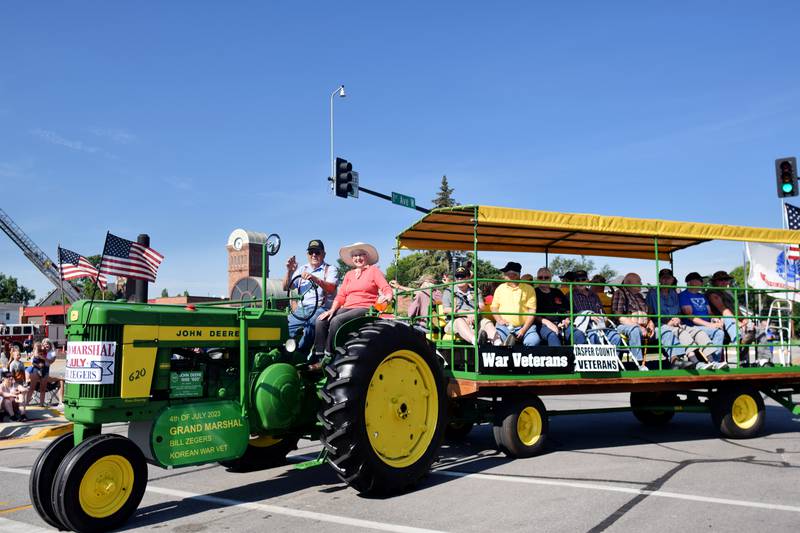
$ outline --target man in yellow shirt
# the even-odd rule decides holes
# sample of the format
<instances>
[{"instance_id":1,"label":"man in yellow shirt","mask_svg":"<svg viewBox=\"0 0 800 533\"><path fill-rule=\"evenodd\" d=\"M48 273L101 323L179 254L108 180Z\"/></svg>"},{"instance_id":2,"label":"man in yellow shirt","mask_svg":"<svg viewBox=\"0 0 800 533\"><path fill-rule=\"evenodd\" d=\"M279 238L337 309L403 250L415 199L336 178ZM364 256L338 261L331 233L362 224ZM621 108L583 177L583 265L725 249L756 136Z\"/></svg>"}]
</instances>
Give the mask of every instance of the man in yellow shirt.
<instances>
[{"instance_id":1,"label":"man in yellow shirt","mask_svg":"<svg viewBox=\"0 0 800 533\"><path fill-rule=\"evenodd\" d=\"M534 314L536 310L536 298L535 291L531 285L518 283L521 271L521 264L509 261L501 271L508 281L498 286L494 293L491 307L496 323L497 332L506 346L513 346L520 338L525 346L534 346L540 344L541 339L534 327Z\"/></svg>"}]
</instances>

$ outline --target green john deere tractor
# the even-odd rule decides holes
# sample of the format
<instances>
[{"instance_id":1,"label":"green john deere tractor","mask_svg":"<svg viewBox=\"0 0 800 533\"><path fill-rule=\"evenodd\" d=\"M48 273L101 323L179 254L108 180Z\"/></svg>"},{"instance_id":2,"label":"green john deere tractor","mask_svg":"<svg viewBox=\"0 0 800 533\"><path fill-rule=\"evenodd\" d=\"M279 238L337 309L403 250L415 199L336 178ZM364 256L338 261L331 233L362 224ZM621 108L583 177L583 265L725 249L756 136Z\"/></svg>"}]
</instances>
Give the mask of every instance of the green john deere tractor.
<instances>
[{"instance_id":1,"label":"green john deere tractor","mask_svg":"<svg viewBox=\"0 0 800 533\"><path fill-rule=\"evenodd\" d=\"M369 315L345 325L337 334L335 355L321 370L307 364L306 354L296 351L296 339L288 337L286 299L262 297L261 304L180 306L78 301L68 311L65 415L74 425L74 431L53 441L36 460L30 479L30 498L39 515L51 526L78 531L106 531L120 526L135 512L146 488L148 463L162 467L177 467L217 462L234 471L265 468L282 462L302 437L322 440L327 462L346 483L364 493L395 493L413 484L427 472L436 455L445 428L445 383L440 359L426 338L406 324ZM102 432L104 424L127 422L127 436ZM278 252L280 240L274 235L264 247L264 260Z\"/></svg>"}]
</instances>

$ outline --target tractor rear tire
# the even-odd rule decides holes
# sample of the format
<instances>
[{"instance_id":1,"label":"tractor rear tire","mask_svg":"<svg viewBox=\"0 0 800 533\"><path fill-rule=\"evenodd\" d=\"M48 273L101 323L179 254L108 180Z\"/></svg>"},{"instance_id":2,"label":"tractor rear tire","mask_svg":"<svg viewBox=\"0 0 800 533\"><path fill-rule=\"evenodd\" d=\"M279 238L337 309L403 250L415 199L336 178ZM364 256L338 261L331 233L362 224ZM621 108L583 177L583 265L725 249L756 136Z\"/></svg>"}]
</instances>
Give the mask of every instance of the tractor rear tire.
<instances>
[{"instance_id":1,"label":"tractor rear tire","mask_svg":"<svg viewBox=\"0 0 800 533\"><path fill-rule=\"evenodd\" d=\"M540 454L544 447L549 428L549 423L546 409L542 401L537 396L520 399L507 408L505 415L496 421L493 430L497 448L511 458L525 458Z\"/></svg>"},{"instance_id":2,"label":"tractor rear tire","mask_svg":"<svg viewBox=\"0 0 800 533\"><path fill-rule=\"evenodd\" d=\"M630 395L631 410L634 416L643 424L649 426L662 426L670 422L675 414L675 410L652 410L647 407L657 405L674 405L677 401L676 394L668 392L632 392Z\"/></svg>"},{"instance_id":3,"label":"tractor rear tire","mask_svg":"<svg viewBox=\"0 0 800 533\"><path fill-rule=\"evenodd\" d=\"M297 449L298 437L287 436L281 439L276 439L269 437L251 437L245 452L241 457L232 460L222 461L218 463L233 472L247 472L261 470L278 466L285 464L287 455L292 451Z\"/></svg>"},{"instance_id":4,"label":"tractor rear tire","mask_svg":"<svg viewBox=\"0 0 800 533\"><path fill-rule=\"evenodd\" d=\"M130 439L114 434L104 434L91 437L70 451L56 472L52 492L52 499L56 515L67 529L84 533L106 532L118 528L133 515L142 499L147 483L148 473L146 461L140 449Z\"/></svg>"},{"instance_id":5,"label":"tractor rear tire","mask_svg":"<svg viewBox=\"0 0 800 533\"><path fill-rule=\"evenodd\" d=\"M343 347L337 348L334 358L326 368L327 380L321 392L324 403L317 417L323 426L321 439L327 453L327 461L341 479L359 492L367 494L392 494L408 489L426 475L437 455L444 431L447 409L444 377L438 357L425 338L408 325L391 321L379 320L363 326L351 335Z\"/></svg>"},{"instance_id":6,"label":"tractor rear tire","mask_svg":"<svg viewBox=\"0 0 800 533\"><path fill-rule=\"evenodd\" d=\"M74 445L74 433L70 432L56 439L49 444L36 459L32 467L29 482L29 493L32 505L41 518L48 524L57 529L62 530L66 527L55 514L51 496L55 475L60 465Z\"/></svg>"},{"instance_id":7,"label":"tractor rear tire","mask_svg":"<svg viewBox=\"0 0 800 533\"><path fill-rule=\"evenodd\" d=\"M765 408L763 399L758 390L748 387L738 387L736 388L719 390L712 399L711 412L713 424L725 438L742 439L755 437L762 431L765 421Z\"/></svg>"}]
</instances>

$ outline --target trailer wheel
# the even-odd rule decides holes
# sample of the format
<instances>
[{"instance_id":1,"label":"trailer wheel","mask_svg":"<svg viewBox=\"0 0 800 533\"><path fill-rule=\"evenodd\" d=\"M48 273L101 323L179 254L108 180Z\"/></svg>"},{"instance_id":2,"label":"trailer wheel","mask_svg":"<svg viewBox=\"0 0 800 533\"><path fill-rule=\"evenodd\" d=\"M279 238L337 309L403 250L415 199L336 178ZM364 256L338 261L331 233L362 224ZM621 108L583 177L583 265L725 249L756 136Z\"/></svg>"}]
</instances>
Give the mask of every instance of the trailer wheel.
<instances>
[{"instance_id":1,"label":"trailer wheel","mask_svg":"<svg viewBox=\"0 0 800 533\"><path fill-rule=\"evenodd\" d=\"M518 458L530 457L540 453L545 444L549 426L548 418L545 406L538 397L535 396L518 401L512 405L503 417L497 420L494 427L494 437L499 450L511 457Z\"/></svg>"},{"instance_id":2,"label":"trailer wheel","mask_svg":"<svg viewBox=\"0 0 800 533\"><path fill-rule=\"evenodd\" d=\"M649 426L659 426L664 425L671 421L675 414L675 411L671 409L665 410L654 410L649 408L650 406L665 405L674 405L676 402L676 394L667 392L632 392L630 396L631 409L634 416L642 423Z\"/></svg>"},{"instance_id":3,"label":"trailer wheel","mask_svg":"<svg viewBox=\"0 0 800 533\"><path fill-rule=\"evenodd\" d=\"M445 426L444 436L445 440L453 442L463 441L467 437L474 427L475 423L465 421L455 420L450 422Z\"/></svg>"},{"instance_id":4,"label":"trailer wheel","mask_svg":"<svg viewBox=\"0 0 800 533\"><path fill-rule=\"evenodd\" d=\"M147 482L147 466L143 454L133 441L115 434L104 434L91 437L70 451L56 472L52 494L52 498L56 515L67 528L79 532L103 532L118 528L134 513L142 499Z\"/></svg>"},{"instance_id":5,"label":"trailer wheel","mask_svg":"<svg viewBox=\"0 0 800 533\"><path fill-rule=\"evenodd\" d=\"M765 417L765 408L763 398L757 390L747 387L727 390L721 390L713 397L711 409L712 413L712 420L715 426L724 437L739 439L754 437L760 433L763 428Z\"/></svg>"},{"instance_id":6,"label":"trailer wheel","mask_svg":"<svg viewBox=\"0 0 800 533\"><path fill-rule=\"evenodd\" d=\"M336 353L326 371L328 378L321 392L324 402L318 417L322 425L322 441L327 451L327 461L342 480L362 493L387 494L401 491L413 485L427 473L436 456L443 434L446 416L446 400L443 374L437 357L424 338L405 324L381 320L362 326Z\"/></svg>"},{"instance_id":7,"label":"trailer wheel","mask_svg":"<svg viewBox=\"0 0 800 533\"><path fill-rule=\"evenodd\" d=\"M297 448L298 438L289 436L279 439L268 436L253 437L249 440L248 445L243 455L236 459L218 462L232 472L246 472L260 470L285 464L287 455Z\"/></svg>"},{"instance_id":8,"label":"trailer wheel","mask_svg":"<svg viewBox=\"0 0 800 533\"><path fill-rule=\"evenodd\" d=\"M66 527L55 514L51 497L54 478L57 470L66 456L73 447L73 433L71 432L56 439L49 444L36 459L32 467L29 482L29 494L33 507L42 519L51 526L60 530Z\"/></svg>"}]
</instances>

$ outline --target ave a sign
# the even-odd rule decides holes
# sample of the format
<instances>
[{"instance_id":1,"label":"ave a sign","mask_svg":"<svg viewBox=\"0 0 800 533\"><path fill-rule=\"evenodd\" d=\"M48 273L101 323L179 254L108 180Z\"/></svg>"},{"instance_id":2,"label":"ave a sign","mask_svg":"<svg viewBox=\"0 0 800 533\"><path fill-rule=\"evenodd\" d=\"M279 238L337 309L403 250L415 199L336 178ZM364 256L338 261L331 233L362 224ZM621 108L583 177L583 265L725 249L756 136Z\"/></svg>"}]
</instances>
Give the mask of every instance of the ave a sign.
<instances>
[{"instance_id":1,"label":"ave a sign","mask_svg":"<svg viewBox=\"0 0 800 533\"><path fill-rule=\"evenodd\" d=\"M414 197L404 195L396 192L392 192L392 203L413 209L416 209L416 205Z\"/></svg>"}]
</instances>

